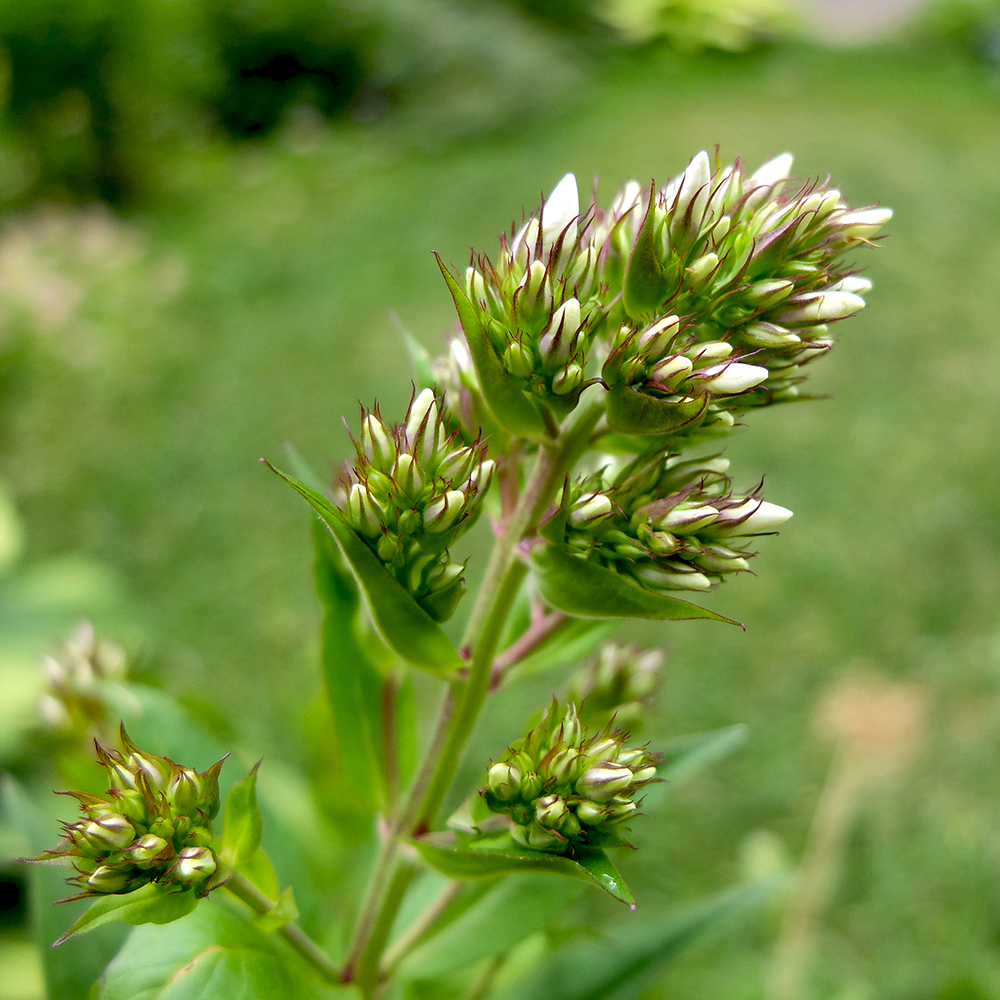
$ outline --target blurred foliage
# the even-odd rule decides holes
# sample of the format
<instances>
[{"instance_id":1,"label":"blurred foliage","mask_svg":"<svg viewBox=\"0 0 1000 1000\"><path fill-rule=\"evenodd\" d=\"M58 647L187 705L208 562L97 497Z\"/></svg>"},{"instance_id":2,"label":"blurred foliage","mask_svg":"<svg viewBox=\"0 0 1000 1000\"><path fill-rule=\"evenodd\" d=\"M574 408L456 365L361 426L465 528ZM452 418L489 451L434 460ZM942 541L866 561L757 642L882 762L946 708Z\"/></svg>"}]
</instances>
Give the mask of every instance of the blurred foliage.
<instances>
[{"instance_id":1,"label":"blurred foliage","mask_svg":"<svg viewBox=\"0 0 1000 1000\"><path fill-rule=\"evenodd\" d=\"M915 26L914 33L918 38L931 43L943 41L995 66L1000 66L1000 0L937 0L928 6Z\"/></svg>"},{"instance_id":2,"label":"blurred foliage","mask_svg":"<svg viewBox=\"0 0 1000 1000\"><path fill-rule=\"evenodd\" d=\"M510 129L570 101L586 67L607 47L665 38L684 50L708 47L738 51L788 28L786 0L423 0L139 0L123 6L110 0L0 1L0 203L25 204L40 196L74 200L133 201L147 191L156 162L176 146L198 146L219 133L236 139L261 138L282 125L341 120L369 123L384 119L419 145L431 146L472 134Z\"/></svg>"}]
</instances>

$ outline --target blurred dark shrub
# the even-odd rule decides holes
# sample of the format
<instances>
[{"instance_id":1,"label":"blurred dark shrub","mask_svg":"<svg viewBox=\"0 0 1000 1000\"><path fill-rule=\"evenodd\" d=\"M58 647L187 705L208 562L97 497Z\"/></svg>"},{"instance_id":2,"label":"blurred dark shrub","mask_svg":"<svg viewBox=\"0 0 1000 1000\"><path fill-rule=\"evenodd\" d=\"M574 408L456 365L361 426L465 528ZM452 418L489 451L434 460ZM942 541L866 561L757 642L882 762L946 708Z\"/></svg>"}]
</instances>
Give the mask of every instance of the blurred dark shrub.
<instances>
[{"instance_id":1,"label":"blurred dark shrub","mask_svg":"<svg viewBox=\"0 0 1000 1000\"><path fill-rule=\"evenodd\" d=\"M559 100L576 77L570 50L553 30L503 0L130 0L0 0L0 202L12 205L43 197L121 201L143 192L152 162L168 143L197 141L219 133L240 139L268 135L296 106L309 105L329 120L348 115L361 122L392 115L421 142L435 143L459 135L503 126Z\"/></svg>"}]
</instances>

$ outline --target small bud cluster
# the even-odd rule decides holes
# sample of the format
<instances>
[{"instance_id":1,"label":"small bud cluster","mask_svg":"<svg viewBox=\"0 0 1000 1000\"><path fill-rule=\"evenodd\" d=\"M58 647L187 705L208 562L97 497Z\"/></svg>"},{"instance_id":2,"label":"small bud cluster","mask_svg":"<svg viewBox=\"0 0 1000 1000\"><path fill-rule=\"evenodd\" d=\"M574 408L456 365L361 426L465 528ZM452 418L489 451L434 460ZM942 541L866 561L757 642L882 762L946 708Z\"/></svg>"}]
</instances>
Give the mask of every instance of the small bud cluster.
<instances>
[{"instance_id":1,"label":"small bud cluster","mask_svg":"<svg viewBox=\"0 0 1000 1000\"><path fill-rule=\"evenodd\" d=\"M655 193L653 201L633 183L627 184L610 214L594 211L594 233L607 233L598 273L612 295L622 288L624 243L636 238L639 221L648 218L657 279L643 308L632 312L611 348L625 351L631 384L649 378L653 392L675 389L685 362L674 359L677 354L689 358L699 345L727 353L712 356L722 382L700 388L729 396L755 389L754 398L741 401L744 407L795 397L803 365L827 352L832 345L829 324L860 312L872 283L847 271L838 261L845 251L869 242L893 214L886 208L849 209L839 191L819 182L789 183L792 157L783 153L747 177L741 164L713 167L703 151L693 158L685 171ZM687 339L681 352L665 337L650 333L650 327L673 321L685 316ZM623 225L622 211L632 214Z\"/></svg>"},{"instance_id":2,"label":"small bud cluster","mask_svg":"<svg viewBox=\"0 0 1000 1000\"><path fill-rule=\"evenodd\" d=\"M512 837L526 847L553 853L567 853L580 846L611 846L626 843L621 836L622 826L638 812L634 794L656 777L656 759L643 749L625 747L626 734L606 728L597 735L589 735L579 719L576 706L571 704L564 710L554 701L541 724L508 749L501 760L490 767L482 796L492 812L508 814L513 822Z\"/></svg>"},{"instance_id":3,"label":"small bud cluster","mask_svg":"<svg viewBox=\"0 0 1000 1000\"><path fill-rule=\"evenodd\" d=\"M638 645L610 642L602 645L595 656L570 682L567 700L579 706L579 715L582 722L592 728L603 727L613 719L617 724L627 726L634 730L643 720L646 713L652 706L653 700L660 683L664 652L658 648L643 651Z\"/></svg>"},{"instance_id":4,"label":"small bud cluster","mask_svg":"<svg viewBox=\"0 0 1000 1000\"><path fill-rule=\"evenodd\" d=\"M99 734L106 721L105 702L98 689L98 682L105 680L119 681L124 679L127 671L124 651L120 647L97 639L92 624L86 620L77 626L71 637L57 654L42 657L42 668L50 687L39 698L39 712L45 724L63 734L83 738Z\"/></svg>"},{"instance_id":5,"label":"small bud cluster","mask_svg":"<svg viewBox=\"0 0 1000 1000\"><path fill-rule=\"evenodd\" d=\"M502 364L524 390L543 398L559 412L573 408L586 381L587 359L591 341L604 320L606 298L597 280L598 250L587 237L587 221L580 218L579 201L575 176L567 174L540 208L510 239L502 235L496 265L484 255L477 255L466 273L466 291Z\"/></svg>"},{"instance_id":6,"label":"small bud cluster","mask_svg":"<svg viewBox=\"0 0 1000 1000\"><path fill-rule=\"evenodd\" d=\"M346 496L343 508L349 523L396 579L436 621L445 621L453 612L464 590L463 565L452 562L447 548L472 526L482 509L482 499L491 482L495 463L485 458L485 445L479 441L463 446L456 431L449 433L442 410L442 400L427 388L412 399L403 424L390 428L383 423L378 409L362 412L360 439L356 442L358 462L345 484Z\"/></svg>"},{"instance_id":7,"label":"small bud cluster","mask_svg":"<svg viewBox=\"0 0 1000 1000\"><path fill-rule=\"evenodd\" d=\"M106 799L83 792L60 793L76 798L84 815L79 821L63 824L63 841L33 861L70 863L78 874L68 881L83 890L69 899L129 892L151 882L193 890L203 896L223 882L221 865L211 846L213 839L212 821L220 809L218 778L223 760L201 773L137 748L121 726L122 753L96 745L99 759L109 774L110 786Z\"/></svg>"},{"instance_id":8,"label":"small bud cluster","mask_svg":"<svg viewBox=\"0 0 1000 1000\"><path fill-rule=\"evenodd\" d=\"M564 543L570 550L630 577L649 590L706 590L731 573L746 571L754 553L745 548L745 537L769 532L793 515L791 511L762 499L756 494L734 494L726 472L729 460L714 458L685 461L656 454L632 462L607 484L608 469L573 483L563 506L569 508Z\"/></svg>"},{"instance_id":9,"label":"small bud cluster","mask_svg":"<svg viewBox=\"0 0 1000 1000\"><path fill-rule=\"evenodd\" d=\"M504 432L495 421L484 401L477 373L464 338L454 336L447 342L447 353L433 362L432 371L436 384L441 387L443 416L454 424L462 441L469 445L476 442L486 434L495 442L504 436Z\"/></svg>"}]
</instances>

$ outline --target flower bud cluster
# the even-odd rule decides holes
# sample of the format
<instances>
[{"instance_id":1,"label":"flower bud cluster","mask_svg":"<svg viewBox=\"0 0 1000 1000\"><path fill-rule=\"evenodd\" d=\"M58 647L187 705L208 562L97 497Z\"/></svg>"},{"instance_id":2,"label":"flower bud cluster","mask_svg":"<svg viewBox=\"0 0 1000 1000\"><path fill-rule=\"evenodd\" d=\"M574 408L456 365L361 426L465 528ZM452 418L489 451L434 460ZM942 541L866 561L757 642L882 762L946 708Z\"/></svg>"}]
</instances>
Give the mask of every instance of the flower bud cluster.
<instances>
[{"instance_id":1,"label":"flower bud cluster","mask_svg":"<svg viewBox=\"0 0 1000 1000\"><path fill-rule=\"evenodd\" d=\"M655 454L634 460L608 483L608 469L572 484L562 509L568 508L564 545L570 550L632 578L642 586L653 591L706 590L732 573L746 571L754 553L746 548L746 537L769 532L793 515L791 511L761 499L757 493L733 494L727 472L728 460L718 458L687 460Z\"/></svg>"},{"instance_id":2,"label":"flower bud cluster","mask_svg":"<svg viewBox=\"0 0 1000 1000\"><path fill-rule=\"evenodd\" d=\"M68 881L83 890L70 898L126 893L151 882L194 890L202 896L223 882L223 870L213 848L212 822L220 808L218 778L223 760L201 773L137 748L121 726L123 753L97 745L98 758L109 774L110 786L106 799L83 792L61 793L77 798L83 817L74 823L63 823L63 839L55 848L42 854L34 861L69 863L78 873Z\"/></svg>"},{"instance_id":3,"label":"flower bud cluster","mask_svg":"<svg viewBox=\"0 0 1000 1000\"><path fill-rule=\"evenodd\" d=\"M361 431L356 444L358 460L344 485L346 494L342 508L350 524L383 564L437 622L450 618L464 590L463 565L452 562L447 548L472 526L482 509L482 501L492 479L494 463L485 458L485 444L478 440L463 446L456 431L448 431L442 400L427 388L412 398L403 424L388 428L377 409L362 412Z\"/></svg>"},{"instance_id":4,"label":"flower bud cluster","mask_svg":"<svg viewBox=\"0 0 1000 1000\"><path fill-rule=\"evenodd\" d=\"M483 398L479 379L464 337L454 336L447 341L447 353L433 362L432 367L433 378L441 390L442 412L452 428L458 430L460 439L467 445L475 444L482 436L489 436L494 443L503 439L506 433L494 419Z\"/></svg>"},{"instance_id":5,"label":"flower bud cluster","mask_svg":"<svg viewBox=\"0 0 1000 1000\"><path fill-rule=\"evenodd\" d=\"M510 239L502 235L496 264L484 255L476 255L466 273L466 291L501 363L524 390L543 398L559 412L572 408L586 382L587 359L591 341L604 320L606 296L597 279L598 249L589 238L588 220L580 215L576 178L567 173L540 208Z\"/></svg>"},{"instance_id":6,"label":"flower bud cluster","mask_svg":"<svg viewBox=\"0 0 1000 1000\"><path fill-rule=\"evenodd\" d=\"M622 287L624 243L648 214L658 278L646 293L661 305L628 317L626 335L616 334L619 345L632 333L648 342L629 346L630 357L642 357L645 379L660 365L672 373L673 346L662 339L650 345L648 328L671 317L683 316L695 344L729 344L728 369L752 359L753 367L767 370L766 378L751 381L750 371L730 375L742 393L754 387L756 399L742 401L745 406L795 397L803 365L826 353L832 345L830 324L855 314L866 305L862 296L872 283L853 274L840 260L845 251L869 243L893 214L887 208L850 209L838 191L821 182L790 182L791 155L779 155L748 176L741 164L713 167L705 151L694 157L684 172L650 196L630 181L615 203L629 206L627 223L620 218L621 208L606 215L594 209L591 239L604 238L598 258L598 278L612 294Z\"/></svg>"},{"instance_id":7,"label":"flower bud cluster","mask_svg":"<svg viewBox=\"0 0 1000 1000\"><path fill-rule=\"evenodd\" d=\"M42 668L48 682L48 689L39 698L38 708L44 724L65 735L83 738L99 734L106 723L105 701L98 689L99 681L121 681L127 676L125 653L120 647L97 639L91 622L85 621L80 623L59 652L42 658Z\"/></svg>"},{"instance_id":8,"label":"flower bud cluster","mask_svg":"<svg viewBox=\"0 0 1000 1000\"><path fill-rule=\"evenodd\" d=\"M582 722L592 728L604 727L613 719L618 724L635 730L651 707L661 680L661 669L665 656L663 649L655 648L643 651L639 645L609 642L602 645L587 665L571 679L566 700L579 706L579 715Z\"/></svg>"},{"instance_id":9,"label":"flower bud cluster","mask_svg":"<svg viewBox=\"0 0 1000 1000\"><path fill-rule=\"evenodd\" d=\"M526 847L553 853L567 853L579 846L612 846L624 843L620 831L639 809L634 795L656 777L656 760L645 749L625 747L626 734L606 728L596 735L589 735L579 718L575 704L569 704L564 710L555 700L540 725L510 747L501 759L490 767L482 795L490 810L511 816L513 838Z\"/></svg>"}]
</instances>

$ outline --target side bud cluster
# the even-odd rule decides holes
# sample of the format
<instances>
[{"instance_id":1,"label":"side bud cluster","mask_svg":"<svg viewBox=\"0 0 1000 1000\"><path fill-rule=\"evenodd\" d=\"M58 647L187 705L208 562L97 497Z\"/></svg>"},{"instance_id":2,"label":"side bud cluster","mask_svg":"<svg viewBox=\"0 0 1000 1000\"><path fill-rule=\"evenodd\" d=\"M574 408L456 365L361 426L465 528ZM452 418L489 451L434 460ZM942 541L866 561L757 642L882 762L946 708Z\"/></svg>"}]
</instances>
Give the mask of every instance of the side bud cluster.
<instances>
[{"instance_id":1,"label":"side bud cluster","mask_svg":"<svg viewBox=\"0 0 1000 1000\"><path fill-rule=\"evenodd\" d=\"M484 255L477 255L466 272L466 290L495 351L506 369L524 390L542 398L559 413L573 408L585 383L590 344L604 319L606 297L596 278L598 250L589 239L587 219L581 219L576 178L567 173L538 211L509 239L502 235L496 264Z\"/></svg>"},{"instance_id":2,"label":"side bud cluster","mask_svg":"<svg viewBox=\"0 0 1000 1000\"><path fill-rule=\"evenodd\" d=\"M625 747L626 734L607 728L595 736L587 733L572 703L564 709L554 701L540 725L506 751L501 760L491 766L481 794L491 811L510 815L513 824L512 835L518 842L533 849L562 854L583 846L612 846L627 843L621 836L622 826L638 812L635 794L656 777L656 759L643 749Z\"/></svg>"},{"instance_id":3,"label":"side bud cluster","mask_svg":"<svg viewBox=\"0 0 1000 1000\"><path fill-rule=\"evenodd\" d=\"M602 645L595 656L570 682L567 700L578 705L581 722L590 727L603 727L613 720L634 730L641 724L646 713L651 707L660 682L664 653L662 649L656 648L643 651L638 645L609 642Z\"/></svg>"},{"instance_id":4,"label":"side bud cluster","mask_svg":"<svg viewBox=\"0 0 1000 1000\"><path fill-rule=\"evenodd\" d=\"M377 409L362 412L361 433L356 443L358 460L346 482L343 509L349 523L396 579L437 622L450 618L464 590L463 565L452 562L447 548L472 526L482 509L482 499L491 482L495 463L485 458L485 445L479 441L463 446L457 432L449 433L442 411L442 400L427 388L412 399L403 423L392 428L385 426Z\"/></svg>"},{"instance_id":5,"label":"side bud cluster","mask_svg":"<svg viewBox=\"0 0 1000 1000\"><path fill-rule=\"evenodd\" d=\"M748 561L755 553L746 549L746 537L769 532L792 516L792 512L752 494L733 494L726 471L729 461L718 458L684 461L659 455L644 456L629 464L608 484L605 479L608 469L572 484L560 512L567 513L563 543L568 549L632 578L642 586L653 591L706 590L730 574L748 570Z\"/></svg>"},{"instance_id":6,"label":"side bud cluster","mask_svg":"<svg viewBox=\"0 0 1000 1000\"><path fill-rule=\"evenodd\" d=\"M108 772L110 786L106 799L78 791L62 793L77 799L83 816L76 822L63 824L63 840L55 847L32 861L70 864L78 873L68 881L82 890L69 899L130 892L152 881L181 890L191 889L203 896L226 881L223 867L212 849L212 822L220 808L218 778L223 760L201 773L137 748L121 726L123 753L97 746L98 759Z\"/></svg>"}]
</instances>

